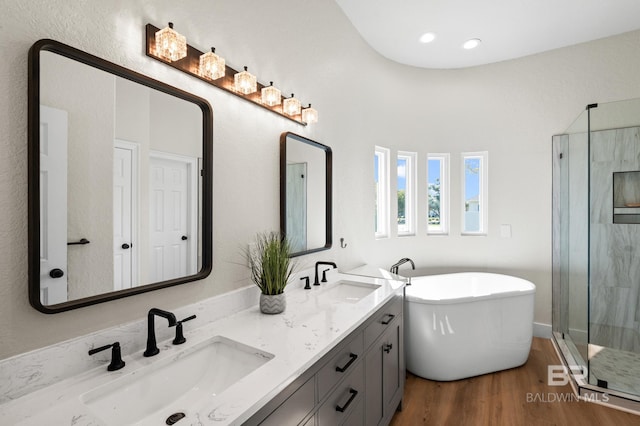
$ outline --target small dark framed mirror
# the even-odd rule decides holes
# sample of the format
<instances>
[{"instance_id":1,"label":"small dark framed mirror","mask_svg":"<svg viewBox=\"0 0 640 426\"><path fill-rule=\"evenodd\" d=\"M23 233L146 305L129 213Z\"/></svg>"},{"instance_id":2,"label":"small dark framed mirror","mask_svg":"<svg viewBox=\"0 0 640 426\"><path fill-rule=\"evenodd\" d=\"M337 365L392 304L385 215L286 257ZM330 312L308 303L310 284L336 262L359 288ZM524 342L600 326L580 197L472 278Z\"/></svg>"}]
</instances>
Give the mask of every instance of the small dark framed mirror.
<instances>
[{"instance_id":1,"label":"small dark framed mirror","mask_svg":"<svg viewBox=\"0 0 640 426\"><path fill-rule=\"evenodd\" d=\"M28 224L29 228L29 298L32 306L43 313L56 313L201 279L210 274L212 265L212 163L213 117L211 106L204 99L56 41L44 39L34 43L29 52Z\"/></svg>"},{"instance_id":2,"label":"small dark framed mirror","mask_svg":"<svg viewBox=\"0 0 640 426\"><path fill-rule=\"evenodd\" d=\"M280 142L280 219L281 231L289 240L292 246L292 257L329 249L332 244L332 151L330 147L291 132L286 132L281 135Z\"/></svg>"}]
</instances>

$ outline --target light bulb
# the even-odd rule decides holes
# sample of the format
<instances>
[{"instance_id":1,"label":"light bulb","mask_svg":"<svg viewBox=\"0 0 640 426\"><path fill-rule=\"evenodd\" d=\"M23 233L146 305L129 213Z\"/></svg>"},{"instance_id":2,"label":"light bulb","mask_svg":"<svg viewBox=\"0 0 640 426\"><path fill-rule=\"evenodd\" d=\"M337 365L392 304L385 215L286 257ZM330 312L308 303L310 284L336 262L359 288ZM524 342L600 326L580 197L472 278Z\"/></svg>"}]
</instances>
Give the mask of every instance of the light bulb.
<instances>
[{"instance_id":1,"label":"light bulb","mask_svg":"<svg viewBox=\"0 0 640 426\"><path fill-rule=\"evenodd\" d=\"M283 112L290 116L294 116L300 114L301 108L301 104L299 100L295 98L293 92L291 97L284 100L283 107Z\"/></svg>"},{"instance_id":2,"label":"light bulb","mask_svg":"<svg viewBox=\"0 0 640 426\"><path fill-rule=\"evenodd\" d=\"M246 95L253 93L257 91L257 81L256 77L247 71L247 67L245 66L243 71L235 74L234 79L234 84L235 90Z\"/></svg>"},{"instance_id":3,"label":"light bulb","mask_svg":"<svg viewBox=\"0 0 640 426\"><path fill-rule=\"evenodd\" d=\"M160 57L171 62L172 61L177 61L187 56L187 48L186 37L173 30L173 23L169 22L167 27L155 33L156 54Z\"/></svg>"},{"instance_id":4,"label":"light bulb","mask_svg":"<svg viewBox=\"0 0 640 426\"><path fill-rule=\"evenodd\" d=\"M199 71L201 76L214 80L218 79L225 76L225 59L215 54L215 49L216 48L212 47L210 52L207 52L200 56L199 61Z\"/></svg>"},{"instance_id":5,"label":"light bulb","mask_svg":"<svg viewBox=\"0 0 640 426\"><path fill-rule=\"evenodd\" d=\"M281 91L277 89L277 88L273 86L273 82L270 82L270 86L265 87L261 90L262 102L269 106L281 105Z\"/></svg>"}]
</instances>

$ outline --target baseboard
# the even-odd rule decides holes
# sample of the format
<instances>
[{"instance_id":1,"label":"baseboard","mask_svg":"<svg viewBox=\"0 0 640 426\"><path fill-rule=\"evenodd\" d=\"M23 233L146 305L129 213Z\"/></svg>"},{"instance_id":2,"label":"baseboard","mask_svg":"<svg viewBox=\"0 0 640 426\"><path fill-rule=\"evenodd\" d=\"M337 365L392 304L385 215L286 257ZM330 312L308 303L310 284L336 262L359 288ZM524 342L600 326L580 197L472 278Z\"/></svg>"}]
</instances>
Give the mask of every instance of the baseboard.
<instances>
[{"instance_id":1,"label":"baseboard","mask_svg":"<svg viewBox=\"0 0 640 426\"><path fill-rule=\"evenodd\" d=\"M550 339L552 336L552 328L550 324L547 324L534 322L533 325L533 335L534 337L538 337Z\"/></svg>"}]
</instances>

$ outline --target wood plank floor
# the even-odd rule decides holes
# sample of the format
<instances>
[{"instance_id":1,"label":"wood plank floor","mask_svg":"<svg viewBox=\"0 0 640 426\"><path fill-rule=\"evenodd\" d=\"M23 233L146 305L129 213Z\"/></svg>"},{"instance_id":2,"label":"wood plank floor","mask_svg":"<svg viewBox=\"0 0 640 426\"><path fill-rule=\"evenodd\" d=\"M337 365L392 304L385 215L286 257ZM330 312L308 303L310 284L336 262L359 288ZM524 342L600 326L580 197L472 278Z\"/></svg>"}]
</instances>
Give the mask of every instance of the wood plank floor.
<instances>
[{"instance_id":1,"label":"wood plank floor","mask_svg":"<svg viewBox=\"0 0 640 426\"><path fill-rule=\"evenodd\" d=\"M557 397L548 394L562 394L573 395L570 385L551 387L547 385L547 366L561 364L549 339L534 338L527 364L517 368L453 382L439 382L423 379L408 373L403 404L403 411L397 412L391 422L391 426L446 425L521 425L525 426L538 425L613 425L617 426L640 425L640 416L588 402L574 400L559 402ZM545 401L533 401L533 394L543 395Z\"/></svg>"}]
</instances>

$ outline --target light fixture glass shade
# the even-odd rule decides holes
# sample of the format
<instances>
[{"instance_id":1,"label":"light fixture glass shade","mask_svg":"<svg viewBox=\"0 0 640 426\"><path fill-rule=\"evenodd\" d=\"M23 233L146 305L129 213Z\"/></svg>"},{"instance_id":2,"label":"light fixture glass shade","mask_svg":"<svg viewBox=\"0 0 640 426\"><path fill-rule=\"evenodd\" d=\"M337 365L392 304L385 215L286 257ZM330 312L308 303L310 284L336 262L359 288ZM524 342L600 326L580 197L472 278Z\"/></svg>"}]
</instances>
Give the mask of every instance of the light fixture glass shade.
<instances>
[{"instance_id":1,"label":"light fixture glass shade","mask_svg":"<svg viewBox=\"0 0 640 426\"><path fill-rule=\"evenodd\" d=\"M308 124L313 124L318 122L318 114L317 110L311 107L311 103L307 108L302 109L302 121L303 121Z\"/></svg>"},{"instance_id":2,"label":"light fixture glass shade","mask_svg":"<svg viewBox=\"0 0 640 426\"><path fill-rule=\"evenodd\" d=\"M225 76L225 59L215 54L215 48L212 47L210 52L207 52L200 56L199 61L199 69L200 75L209 79L214 80L218 79Z\"/></svg>"},{"instance_id":3,"label":"light fixture glass shade","mask_svg":"<svg viewBox=\"0 0 640 426\"><path fill-rule=\"evenodd\" d=\"M270 86L262 88L261 93L263 103L269 106L273 106L281 104L281 91L277 89L277 88L273 86L273 82L270 82Z\"/></svg>"},{"instance_id":4,"label":"light fixture glass shade","mask_svg":"<svg viewBox=\"0 0 640 426\"><path fill-rule=\"evenodd\" d=\"M186 37L173 30L173 23L169 22L167 27L156 32L155 39L156 55L169 61L177 61L187 56L187 48Z\"/></svg>"},{"instance_id":5,"label":"light fixture glass shade","mask_svg":"<svg viewBox=\"0 0 640 426\"><path fill-rule=\"evenodd\" d=\"M290 116L294 116L300 114L301 110L301 104L299 100L295 98L293 92L291 97L284 100L283 105L283 112Z\"/></svg>"},{"instance_id":6,"label":"light fixture glass shade","mask_svg":"<svg viewBox=\"0 0 640 426\"><path fill-rule=\"evenodd\" d=\"M244 71L234 74L234 84L235 90L246 95L253 93L257 91L257 78L253 75L247 71L247 67L245 65Z\"/></svg>"}]
</instances>

